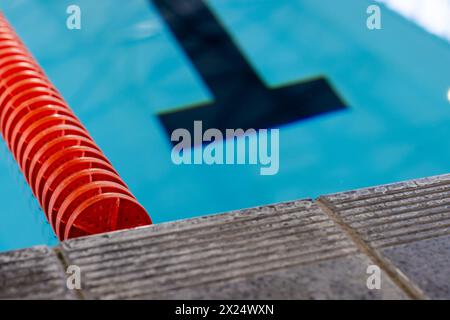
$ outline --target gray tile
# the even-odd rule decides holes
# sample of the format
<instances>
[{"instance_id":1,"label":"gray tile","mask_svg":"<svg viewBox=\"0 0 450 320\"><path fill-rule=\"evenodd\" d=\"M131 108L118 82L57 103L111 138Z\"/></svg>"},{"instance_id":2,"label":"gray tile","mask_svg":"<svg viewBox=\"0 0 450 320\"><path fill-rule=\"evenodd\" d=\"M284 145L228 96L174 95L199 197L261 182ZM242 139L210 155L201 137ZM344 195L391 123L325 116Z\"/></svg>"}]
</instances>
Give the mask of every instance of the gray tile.
<instances>
[{"instance_id":1,"label":"gray tile","mask_svg":"<svg viewBox=\"0 0 450 320\"><path fill-rule=\"evenodd\" d=\"M404 275L424 292L430 298L450 298L450 246L448 241L450 234L450 174L428 178L342 193L321 197L320 201L334 212L343 223L348 226L375 252L393 264L399 271L399 276Z\"/></svg>"},{"instance_id":2,"label":"gray tile","mask_svg":"<svg viewBox=\"0 0 450 320\"><path fill-rule=\"evenodd\" d=\"M53 250L44 246L40 246L22 250L8 252L0 254L0 299L72 299L76 298L73 292L69 291L66 286L66 280L63 268L61 264Z\"/></svg>"},{"instance_id":3,"label":"gray tile","mask_svg":"<svg viewBox=\"0 0 450 320\"><path fill-rule=\"evenodd\" d=\"M366 267L374 263L358 250L354 243L311 201L305 200L186 220L97 236L70 240L62 243L62 251L67 262L81 267L84 297L100 299L127 298L243 299L260 298L288 299L303 298L366 298L406 298L405 294L384 274L383 289L379 291L366 289Z\"/></svg>"},{"instance_id":4,"label":"gray tile","mask_svg":"<svg viewBox=\"0 0 450 320\"><path fill-rule=\"evenodd\" d=\"M400 269L414 282L425 291L428 296L433 299L450 299L450 236L441 236L436 238L428 239L392 247L380 249L381 253L389 259L394 265Z\"/></svg>"},{"instance_id":5,"label":"gray tile","mask_svg":"<svg viewBox=\"0 0 450 320\"><path fill-rule=\"evenodd\" d=\"M184 288L177 290L166 291L142 295L147 298L170 299L290 299L405 299L406 295L402 294L392 282L387 278L386 274L382 273L383 290L368 290L365 286L368 276L366 272L367 266L372 263L366 256L358 254L341 257L316 261L312 263L283 268L264 273L255 272L244 277Z\"/></svg>"}]
</instances>

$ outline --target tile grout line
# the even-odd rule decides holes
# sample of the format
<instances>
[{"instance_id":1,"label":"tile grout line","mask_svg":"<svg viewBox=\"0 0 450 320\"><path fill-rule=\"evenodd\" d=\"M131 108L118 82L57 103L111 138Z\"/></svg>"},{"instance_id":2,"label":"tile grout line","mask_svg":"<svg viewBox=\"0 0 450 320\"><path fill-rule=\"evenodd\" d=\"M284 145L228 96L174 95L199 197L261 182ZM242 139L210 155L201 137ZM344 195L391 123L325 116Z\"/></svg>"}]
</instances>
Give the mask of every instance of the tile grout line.
<instances>
[{"instance_id":1,"label":"tile grout line","mask_svg":"<svg viewBox=\"0 0 450 320\"><path fill-rule=\"evenodd\" d=\"M67 270L69 266L68 262L65 257L61 246L57 246L53 248L52 249L54 253L55 253L60 264L61 265L65 280L67 277L65 271L66 270ZM80 290L74 290L77 297L81 300L86 300L86 299L82 291L83 291L82 286Z\"/></svg>"},{"instance_id":2,"label":"tile grout line","mask_svg":"<svg viewBox=\"0 0 450 320\"><path fill-rule=\"evenodd\" d=\"M373 260L377 265L381 267L391 279L396 284L407 294L409 298L425 300L429 298L407 277L398 269L389 262L389 260L384 257L362 239L360 237L357 232L346 223L344 221L339 215L334 212L331 205L324 198L320 197L314 201L323 212L346 233L359 250Z\"/></svg>"}]
</instances>

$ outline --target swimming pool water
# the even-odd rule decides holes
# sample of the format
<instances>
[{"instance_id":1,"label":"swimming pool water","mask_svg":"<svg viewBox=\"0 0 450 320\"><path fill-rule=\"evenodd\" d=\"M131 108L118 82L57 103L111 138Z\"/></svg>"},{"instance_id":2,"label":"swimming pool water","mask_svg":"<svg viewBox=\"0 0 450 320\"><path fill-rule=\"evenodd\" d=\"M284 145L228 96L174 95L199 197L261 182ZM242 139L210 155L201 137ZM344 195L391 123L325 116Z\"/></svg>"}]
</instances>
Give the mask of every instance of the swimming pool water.
<instances>
[{"instance_id":1,"label":"swimming pool water","mask_svg":"<svg viewBox=\"0 0 450 320\"><path fill-rule=\"evenodd\" d=\"M161 112L214 100L213 95L151 2L146 0L130 0L125 4L118 0L77 1L82 13L82 30L66 29L66 9L73 1L59 0L15 1L1 2L1 9L113 164L156 223L288 200L448 172L450 167L450 103L447 97L450 89L450 43L429 33L402 16L382 6L382 30L366 29L366 9L372 0L207 0L208 5L262 81L272 88L321 76L325 77L347 105L346 109L283 125L280 130L280 167L277 176L261 176L256 166L176 166L170 161L171 143L157 115ZM40 244L54 245L57 241L3 141L0 148L0 251Z\"/></svg>"}]
</instances>

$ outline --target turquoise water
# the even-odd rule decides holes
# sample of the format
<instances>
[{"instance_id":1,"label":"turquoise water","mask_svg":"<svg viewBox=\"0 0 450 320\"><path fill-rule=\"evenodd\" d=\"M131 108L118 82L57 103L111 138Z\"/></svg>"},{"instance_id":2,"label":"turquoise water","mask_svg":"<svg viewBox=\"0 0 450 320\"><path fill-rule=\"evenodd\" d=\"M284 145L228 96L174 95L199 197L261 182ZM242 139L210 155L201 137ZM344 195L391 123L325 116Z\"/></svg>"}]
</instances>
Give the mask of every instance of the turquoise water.
<instances>
[{"instance_id":1,"label":"turquoise water","mask_svg":"<svg viewBox=\"0 0 450 320\"><path fill-rule=\"evenodd\" d=\"M145 0L117 0L75 1L82 9L82 30L73 31L66 29L66 8L74 1L56 0L17 0L0 3L0 7L55 84L75 111L156 223L288 200L448 172L450 167L450 103L446 95L450 87L450 43L430 34L398 14L382 7L382 30L371 31L366 28L366 9L372 0L211 0L207 2L263 81L271 87L324 75L348 105L348 109L283 126L280 131L280 169L276 176L261 176L256 166L175 166L170 159L171 145L156 115L161 112L214 99L154 8ZM40 244L53 244L57 241L5 145L0 143L0 251Z\"/></svg>"}]
</instances>

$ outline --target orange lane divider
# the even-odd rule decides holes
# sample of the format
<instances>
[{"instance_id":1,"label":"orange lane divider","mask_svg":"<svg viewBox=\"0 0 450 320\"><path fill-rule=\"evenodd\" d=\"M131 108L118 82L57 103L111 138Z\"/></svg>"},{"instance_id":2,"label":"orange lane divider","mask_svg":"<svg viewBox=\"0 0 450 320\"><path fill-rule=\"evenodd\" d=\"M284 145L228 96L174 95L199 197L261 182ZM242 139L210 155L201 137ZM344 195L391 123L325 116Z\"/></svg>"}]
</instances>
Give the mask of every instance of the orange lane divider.
<instances>
[{"instance_id":1,"label":"orange lane divider","mask_svg":"<svg viewBox=\"0 0 450 320\"><path fill-rule=\"evenodd\" d=\"M0 12L0 132L16 160L55 233L60 240L147 225L151 224L151 219L145 210L137 201L76 116L53 85Z\"/></svg>"}]
</instances>

